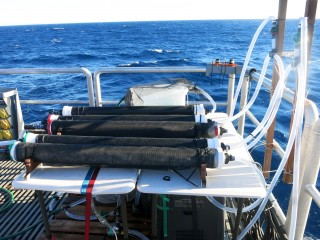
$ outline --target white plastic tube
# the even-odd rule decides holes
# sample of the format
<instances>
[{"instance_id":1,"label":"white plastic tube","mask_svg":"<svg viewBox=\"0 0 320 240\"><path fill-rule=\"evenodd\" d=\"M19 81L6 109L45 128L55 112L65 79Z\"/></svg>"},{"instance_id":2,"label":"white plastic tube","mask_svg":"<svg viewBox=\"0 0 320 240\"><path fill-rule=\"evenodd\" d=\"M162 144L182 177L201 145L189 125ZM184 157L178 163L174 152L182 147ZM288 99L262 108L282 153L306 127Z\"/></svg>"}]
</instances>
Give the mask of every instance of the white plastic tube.
<instances>
[{"instance_id":1,"label":"white plastic tube","mask_svg":"<svg viewBox=\"0 0 320 240\"><path fill-rule=\"evenodd\" d=\"M256 32L250 44L246 57L242 70L237 87L233 100L233 104L231 107L230 116L232 116L234 112L236 103L238 98L239 94L242 84L245 74L253 49L258 37L265 26L270 20L275 20L275 18L271 16L271 17L268 18L264 20L256 31Z\"/></svg>"},{"instance_id":2,"label":"white plastic tube","mask_svg":"<svg viewBox=\"0 0 320 240\"><path fill-rule=\"evenodd\" d=\"M284 167L286 163L294 141L296 134L296 130L293 130L293 131L290 135L285 154L279 165L275 175L271 182L271 183L267 191L267 195L263 200L256 214L251 221L241 233L238 237L238 239L242 239L255 223L261 214L264 209L270 195L279 178ZM293 126L296 127L298 122L294 120L294 122Z\"/></svg>"},{"instance_id":3,"label":"white plastic tube","mask_svg":"<svg viewBox=\"0 0 320 240\"><path fill-rule=\"evenodd\" d=\"M260 123L252 133L241 142L233 145L230 145L230 148L233 149L242 146L246 144L253 139L255 140L247 147L249 149L253 147L264 135L268 128L271 124L273 120L280 105L282 97L284 87L284 83L286 80L289 74L292 69L291 66L287 67L285 71L284 70L283 63L281 59L278 55L275 55L275 60L278 64L279 68L279 73L280 79L270 101L268 108L264 117ZM259 132L260 134L255 139L255 137Z\"/></svg>"},{"instance_id":4,"label":"white plastic tube","mask_svg":"<svg viewBox=\"0 0 320 240\"><path fill-rule=\"evenodd\" d=\"M297 99L295 108L291 134L290 134L288 142L285 153L279 165L275 175L271 182L271 183L267 191L267 195L262 202L256 214L251 221L241 233L238 237L238 239L242 239L247 233L250 229L255 223L261 214L264 209L266 204L273 189L277 182L286 163L296 137L298 133L301 133L298 127L302 125L301 119L302 120L303 109L304 105L305 93L305 89L302 88L305 87L305 68L307 67L302 64L304 66L298 70L298 76L303 78L298 81L297 95ZM294 221L292 224L294 227L290 228L290 232L289 233L290 239L294 239L295 224L296 218L295 214L290 221ZM293 208L294 209L297 202L292 202ZM305 57L302 57L301 60L305 62ZM295 184L299 184L296 181ZM300 156L295 156L298 157Z\"/></svg>"},{"instance_id":5,"label":"white plastic tube","mask_svg":"<svg viewBox=\"0 0 320 240\"><path fill-rule=\"evenodd\" d=\"M268 54L265 58L263 66L258 83L254 92L253 95L248 103L244 106L242 110L235 115L231 116L226 119L220 120L216 120L217 122L222 123L234 121L236 119L242 116L253 104L256 99L259 92L261 88L270 60L270 56Z\"/></svg>"},{"instance_id":6,"label":"white plastic tube","mask_svg":"<svg viewBox=\"0 0 320 240\"><path fill-rule=\"evenodd\" d=\"M278 84L281 89L281 93L280 91L278 95L277 93L276 101L272 110L271 114L260 122L262 123L255 129L260 131L258 135L259 136L256 136L258 132L259 131L255 131L248 137L251 137L252 138L247 140L253 140L251 139L254 138L254 140L249 144L247 148L250 149L256 145L256 143L260 141L267 131L272 123L276 115L280 105L282 99L283 91L284 87L285 87L284 83L292 69L291 65L290 67L289 65L285 72L283 81L282 79L280 80ZM261 129L259 129L261 124L262 127L263 125L265 126ZM246 142L247 143L249 141L246 141Z\"/></svg>"},{"instance_id":7,"label":"white plastic tube","mask_svg":"<svg viewBox=\"0 0 320 240\"><path fill-rule=\"evenodd\" d=\"M215 199L215 198L211 196L207 196L207 199L214 205L220 209L227 212L233 213L237 213L238 208L233 208L227 207L222 204L216 200ZM261 202L264 199L262 198L258 198L251 204L242 209L243 214L245 212L246 212L250 211L257 207Z\"/></svg>"},{"instance_id":8,"label":"white plastic tube","mask_svg":"<svg viewBox=\"0 0 320 240\"><path fill-rule=\"evenodd\" d=\"M280 97L280 101L281 100L284 86L285 81L287 77L284 73L286 72L286 73L291 71L291 66L288 70L288 67L285 72L284 67L284 66L281 58L276 54L275 53L274 58L278 65L279 69L279 75L280 77L278 83L270 101L270 103L267 110L265 115L263 119L257 128L253 131L251 135L255 136L258 132L260 132L263 127L266 123L270 117L271 113Z\"/></svg>"},{"instance_id":9,"label":"white plastic tube","mask_svg":"<svg viewBox=\"0 0 320 240\"><path fill-rule=\"evenodd\" d=\"M224 211L232 213L237 213L238 208L233 208L227 207L222 204L216 200L211 196L207 196L207 199L214 205ZM255 208L262 202L263 198L258 198L251 204L247 206L242 209L242 212L247 212L252 210ZM254 168L261 181L265 183L265 179L262 173L256 168ZM248 161L241 158L238 158L234 161L243 162L246 166L248 163ZM253 163L252 161L251 163L255 165L254 161Z\"/></svg>"},{"instance_id":10,"label":"white plastic tube","mask_svg":"<svg viewBox=\"0 0 320 240\"><path fill-rule=\"evenodd\" d=\"M295 238L295 234L297 219L298 208L299 188L299 180L300 176L299 175L301 155L301 141L302 129L304 106L304 101L300 100L295 103L300 106L298 106L299 113L297 114L299 119L297 120L299 124L297 127L297 135L295 143L294 162L293 184L292 193L291 200L292 198L292 206L290 226L289 236L289 240L293 240ZM301 32L300 55L300 62L297 68L299 82L298 87L302 89L298 89L301 94L301 98L305 96L306 81L307 65L307 44L308 40L307 18L301 18Z\"/></svg>"},{"instance_id":11,"label":"white plastic tube","mask_svg":"<svg viewBox=\"0 0 320 240\"><path fill-rule=\"evenodd\" d=\"M197 85L196 88L200 91L202 95L206 97L210 102L213 108L211 111L211 113L214 113L216 110L216 104L215 102L209 94L199 87Z\"/></svg>"}]
</instances>

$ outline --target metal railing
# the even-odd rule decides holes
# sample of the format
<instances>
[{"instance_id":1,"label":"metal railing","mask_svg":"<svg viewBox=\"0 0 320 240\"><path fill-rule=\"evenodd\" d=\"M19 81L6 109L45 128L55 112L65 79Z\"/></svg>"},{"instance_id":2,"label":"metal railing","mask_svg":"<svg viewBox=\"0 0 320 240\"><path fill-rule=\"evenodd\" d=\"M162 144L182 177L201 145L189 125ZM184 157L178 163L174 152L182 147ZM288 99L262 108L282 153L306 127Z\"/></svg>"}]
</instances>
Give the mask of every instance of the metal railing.
<instances>
[{"instance_id":1,"label":"metal railing","mask_svg":"<svg viewBox=\"0 0 320 240\"><path fill-rule=\"evenodd\" d=\"M144 67L138 68L126 67L118 68L114 67L98 69L94 74L94 86L93 83L92 74L85 68L80 67L78 68L35 68L13 69L0 69L0 74L65 74L80 73L84 75L87 83L88 97L88 102L73 100L21 100L21 103L30 104L85 104L89 103L90 106L101 106L106 103L110 102L102 100L100 77L103 74L123 74L166 73L206 73L206 69L197 67ZM307 160L302 164L301 173L302 179L300 183L300 204L299 209L303 209L308 214L310 206L310 199L313 199L318 205L320 208L320 192L315 188L315 184L318 174L320 149L316 148L304 153ZM305 120L304 135L306 139L303 144L307 144L309 136L316 141L320 141L320 120L318 120L318 111L316 105L306 98L305 103ZM235 80L235 77L230 74L229 79L232 83L228 91L228 101L224 102L218 102L217 105L227 106L228 110L230 107L230 102L232 98ZM292 104L294 101L294 92L287 88L284 88L283 99ZM276 153L282 158L284 154L284 151L276 140L273 140L273 146ZM247 111L242 120L243 122L246 115L254 125L258 126L260 123L250 111ZM271 80L265 77L263 85L266 89L271 90ZM252 73L251 78L257 82L259 78L259 73ZM303 233L305 228L300 227L299 231ZM306 216L300 220L305 222ZM246 101L245 101L240 104L246 104ZM286 218L290 218L288 214ZM302 225L305 223L300 223L298 224ZM207 102L201 102L205 104ZM309 174L304 174L306 172Z\"/></svg>"},{"instance_id":2,"label":"metal railing","mask_svg":"<svg viewBox=\"0 0 320 240\"><path fill-rule=\"evenodd\" d=\"M78 67L74 68L20 68L4 69L0 69L0 74L2 75L19 74L71 74L80 73L84 75L86 79L88 92L88 102L81 101L75 100L31 100L23 99L25 100L20 100L21 103L26 104L87 104L87 102L90 106L94 106L95 103L94 98L94 93L92 75L90 71L86 68L82 67Z\"/></svg>"},{"instance_id":3,"label":"metal railing","mask_svg":"<svg viewBox=\"0 0 320 240\"><path fill-rule=\"evenodd\" d=\"M103 74L130 74L135 73L133 74L155 73L205 73L206 69L205 68L193 67L139 67L135 68L131 67L110 67L106 68L101 68L94 72L94 80L96 99L96 106L101 106L105 103L107 103L102 100L100 77Z\"/></svg>"}]
</instances>

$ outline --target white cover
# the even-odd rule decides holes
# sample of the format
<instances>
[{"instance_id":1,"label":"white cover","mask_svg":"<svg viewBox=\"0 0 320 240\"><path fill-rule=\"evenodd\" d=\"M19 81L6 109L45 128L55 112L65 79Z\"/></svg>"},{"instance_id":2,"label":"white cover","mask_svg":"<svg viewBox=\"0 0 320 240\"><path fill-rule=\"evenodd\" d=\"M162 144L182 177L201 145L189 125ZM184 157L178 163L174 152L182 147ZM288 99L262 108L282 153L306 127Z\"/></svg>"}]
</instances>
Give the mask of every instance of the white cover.
<instances>
[{"instance_id":1,"label":"white cover","mask_svg":"<svg viewBox=\"0 0 320 240\"><path fill-rule=\"evenodd\" d=\"M30 178L24 180L25 172L16 177L12 184L16 189L25 189L49 191L70 193L79 194L81 193L81 189L83 182L90 167L78 166L65 166L61 167L45 166L39 165L31 174ZM134 169L121 169L115 168L111 169L107 168L101 168L95 181L92 193L93 195L100 194L123 194L131 192L135 187L138 174L138 170Z\"/></svg>"}]
</instances>

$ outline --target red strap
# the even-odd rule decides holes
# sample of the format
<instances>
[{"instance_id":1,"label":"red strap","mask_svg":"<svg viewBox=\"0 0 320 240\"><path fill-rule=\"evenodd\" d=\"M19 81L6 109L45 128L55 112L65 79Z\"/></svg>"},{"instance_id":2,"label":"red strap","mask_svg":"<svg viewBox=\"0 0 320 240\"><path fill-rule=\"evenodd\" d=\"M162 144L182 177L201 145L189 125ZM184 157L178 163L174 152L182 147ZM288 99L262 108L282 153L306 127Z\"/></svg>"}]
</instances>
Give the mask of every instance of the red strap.
<instances>
[{"instance_id":1,"label":"red strap","mask_svg":"<svg viewBox=\"0 0 320 240\"><path fill-rule=\"evenodd\" d=\"M51 129L51 125L53 121L51 117L53 115L51 114L50 113L47 119L47 133L50 135L52 135Z\"/></svg>"},{"instance_id":2,"label":"red strap","mask_svg":"<svg viewBox=\"0 0 320 240\"><path fill-rule=\"evenodd\" d=\"M97 176L100 169L100 167L96 167L90 179L86 192L86 203L85 220L85 240L89 240L90 221L91 209L91 208L92 190Z\"/></svg>"}]
</instances>

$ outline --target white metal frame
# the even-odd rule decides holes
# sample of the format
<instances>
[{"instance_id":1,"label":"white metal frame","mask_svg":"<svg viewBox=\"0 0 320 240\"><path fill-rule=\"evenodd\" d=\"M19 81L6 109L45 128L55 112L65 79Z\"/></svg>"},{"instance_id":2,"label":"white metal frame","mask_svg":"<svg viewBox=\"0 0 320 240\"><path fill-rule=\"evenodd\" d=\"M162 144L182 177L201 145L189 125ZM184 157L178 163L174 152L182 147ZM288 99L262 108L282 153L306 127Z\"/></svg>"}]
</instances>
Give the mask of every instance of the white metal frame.
<instances>
[{"instance_id":1,"label":"white metal frame","mask_svg":"<svg viewBox=\"0 0 320 240\"><path fill-rule=\"evenodd\" d=\"M0 69L0 75L21 74L72 74L79 73L83 74L86 78L88 93L88 102L90 106L94 106L95 103L94 98L94 92L92 76L91 72L86 68L82 67L77 67L73 68L20 68L4 69ZM76 101L70 100L20 100L21 103L26 104L87 104L85 103L86 102L74 100Z\"/></svg>"}]
</instances>

